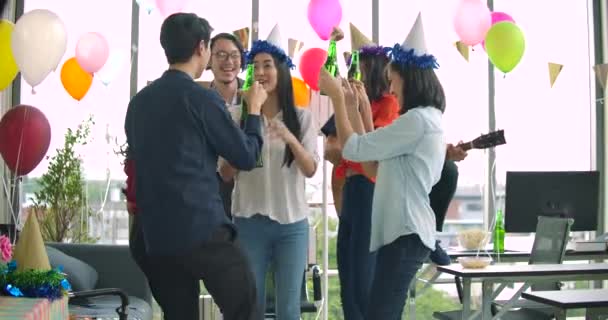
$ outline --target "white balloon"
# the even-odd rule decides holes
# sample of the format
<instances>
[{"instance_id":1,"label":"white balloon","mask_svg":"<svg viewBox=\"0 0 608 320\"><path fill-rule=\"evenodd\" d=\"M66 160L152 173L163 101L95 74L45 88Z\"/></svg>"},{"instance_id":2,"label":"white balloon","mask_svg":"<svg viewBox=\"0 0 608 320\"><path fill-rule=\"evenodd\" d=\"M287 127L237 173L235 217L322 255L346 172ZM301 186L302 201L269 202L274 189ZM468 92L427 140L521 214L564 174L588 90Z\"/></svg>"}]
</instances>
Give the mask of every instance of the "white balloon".
<instances>
[{"instance_id":1,"label":"white balloon","mask_svg":"<svg viewBox=\"0 0 608 320\"><path fill-rule=\"evenodd\" d=\"M113 82L120 73L120 72L124 70L125 64L127 59L124 54L120 51L116 51L112 50L110 54L109 58L101 70L96 73L96 77L106 86Z\"/></svg>"},{"instance_id":2,"label":"white balloon","mask_svg":"<svg viewBox=\"0 0 608 320\"><path fill-rule=\"evenodd\" d=\"M16 23L11 39L12 50L17 64L25 81L33 87L37 86L47 77L49 73L57 68L66 51L67 45L67 34L65 26L61 19L54 13L48 10L42 9L37 9L25 13Z\"/></svg>"}]
</instances>

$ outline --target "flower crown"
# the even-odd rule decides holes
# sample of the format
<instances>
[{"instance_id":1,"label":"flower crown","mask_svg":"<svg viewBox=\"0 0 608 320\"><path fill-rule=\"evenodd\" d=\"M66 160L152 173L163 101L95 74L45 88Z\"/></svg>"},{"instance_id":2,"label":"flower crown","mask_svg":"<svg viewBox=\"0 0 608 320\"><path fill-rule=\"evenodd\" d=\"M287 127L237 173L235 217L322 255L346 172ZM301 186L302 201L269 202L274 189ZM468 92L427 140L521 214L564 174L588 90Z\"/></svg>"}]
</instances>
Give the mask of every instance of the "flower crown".
<instances>
[{"instance_id":1,"label":"flower crown","mask_svg":"<svg viewBox=\"0 0 608 320\"><path fill-rule=\"evenodd\" d=\"M364 46L359 49L359 55L378 56L383 56L387 57L391 50L391 48L382 46L374 45L368 45Z\"/></svg>"},{"instance_id":2,"label":"flower crown","mask_svg":"<svg viewBox=\"0 0 608 320\"><path fill-rule=\"evenodd\" d=\"M393 61L398 64L404 66L415 66L421 69L437 69L439 66L436 59L433 55L427 54L417 55L414 49L404 49L401 45L397 43L393 47L390 51L390 56Z\"/></svg>"},{"instance_id":3,"label":"flower crown","mask_svg":"<svg viewBox=\"0 0 608 320\"><path fill-rule=\"evenodd\" d=\"M382 56L388 59L391 48L382 46L372 45L367 45L362 47L359 50L359 55L362 56ZM350 66L352 57L350 55L345 61L347 66Z\"/></svg>"},{"instance_id":4,"label":"flower crown","mask_svg":"<svg viewBox=\"0 0 608 320\"><path fill-rule=\"evenodd\" d=\"M255 56L259 53L266 53L270 54L278 60L279 62L286 63L290 69L296 68L291 59L285 52L283 49L265 40L256 40L252 45L251 50L247 54L247 63L252 63Z\"/></svg>"}]
</instances>

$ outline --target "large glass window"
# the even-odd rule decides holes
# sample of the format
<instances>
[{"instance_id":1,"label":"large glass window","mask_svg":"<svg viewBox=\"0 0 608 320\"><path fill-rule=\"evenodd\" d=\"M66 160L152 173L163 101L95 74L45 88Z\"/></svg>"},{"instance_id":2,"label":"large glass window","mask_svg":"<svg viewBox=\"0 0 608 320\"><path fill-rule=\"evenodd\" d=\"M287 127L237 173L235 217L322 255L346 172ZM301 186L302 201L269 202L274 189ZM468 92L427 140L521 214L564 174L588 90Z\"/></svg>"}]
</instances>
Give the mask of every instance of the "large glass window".
<instances>
[{"instance_id":1,"label":"large glass window","mask_svg":"<svg viewBox=\"0 0 608 320\"><path fill-rule=\"evenodd\" d=\"M65 131L69 128L74 129L91 114L96 124L90 129L92 142L82 150L86 175L88 179L105 179L108 166L107 151L111 151L115 144L114 138L108 143L108 137L123 137L123 125L124 115L129 99L129 73L128 58L131 52L130 33L131 19L131 2L118 0L106 1L83 1L58 0L54 1L28 0L25 4L24 12L36 9L47 9L57 14L65 24L68 36L67 50L57 69L53 72L32 92L32 88L23 80L21 84L21 103L34 106L43 111L51 124L52 134L48 155L52 156L56 149L63 146ZM60 77L61 69L65 61L75 56L75 48L80 37L87 32L97 32L103 35L109 44L111 53L116 52L127 60L118 74L106 87L96 76L89 90L81 101L77 101L68 94L62 85ZM46 171L48 163L46 159L28 176L37 177ZM121 172L120 162L110 161L110 168L114 172Z\"/></svg>"},{"instance_id":2,"label":"large glass window","mask_svg":"<svg viewBox=\"0 0 608 320\"><path fill-rule=\"evenodd\" d=\"M306 0L283 1L281 0L260 0L259 31L259 39L265 40L275 24L279 24L285 45L287 45L288 37L304 42L302 52L307 49L317 47L327 50L329 42L320 39L308 21L307 15L308 5L310 1ZM352 23L367 36L371 39L372 28L371 1L365 0L352 0L347 3L342 1L342 17L340 25L345 34L345 39L338 43L338 49L341 72L344 74L346 67L342 52L351 51L350 32L349 23ZM292 73L299 76L299 70Z\"/></svg>"},{"instance_id":3,"label":"large glass window","mask_svg":"<svg viewBox=\"0 0 608 320\"><path fill-rule=\"evenodd\" d=\"M496 69L496 112L497 126L506 131L507 145L496 148L497 154L496 174L499 185L504 185L507 171L545 171L590 170L592 165L592 140L593 129L592 109L595 103L591 101L592 80L590 54L588 36L587 8L584 1L580 2L543 0L534 2L518 1L495 1L495 10L510 14L524 33L526 41L525 53L519 65L510 73L505 76ZM549 62L564 65L553 86L550 85ZM544 11L551 12L547 19L538 19L538 13ZM564 34L572 35L565 38Z\"/></svg>"},{"instance_id":4,"label":"large glass window","mask_svg":"<svg viewBox=\"0 0 608 320\"><path fill-rule=\"evenodd\" d=\"M138 85L140 89L146 85L148 81L154 80L161 76L168 66L164 53L159 41L160 28L164 19L157 9L149 14L146 10L140 10L139 46ZM188 1L186 7L182 12L192 12L208 20L210 24L214 29L214 34L225 32L231 33L236 30L247 27L251 28L251 0L227 0L222 2L202 1ZM210 80L214 77L210 71L203 72L202 80Z\"/></svg>"},{"instance_id":5,"label":"large glass window","mask_svg":"<svg viewBox=\"0 0 608 320\"><path fill-rule=\"evenodd\" d=\"M112 0L108 1L28 0L25 4L25 13L34 9L47 9L57 14L65 25L68 37L67 49L57 69L35 88L36 94L32 93L32 89L25 81L21 82L21 103L34 106L43 111L48 119L52 129L51 142L47 155L51 157L56 154L56 149L63 147L65 134L68 128L76 130L77 126L91 116L94 122L90 129L89 142L83 146L77 146L77 151L82 157L82 165L88 193L88 206L95 212L100 213L99 218L106 215L117 216L126 222L126 211L120 197L120 188L124 180L120 156L116 155L120 141L124 141L123 125L125 112L129 101L129 59L131 52L131 1ZM60 76L63 63L74 56L76 45L81 36L88 32L98 32L108 41L111 56L116 56L120 65L114 77L101 77L95 75L90 89L81 101L77 101L68 94L62 84ZM29 200L36 188L36 180L48 170L49 159L45 159L23 180L24 206L31 204ZM91 227L91 235L102 241L118 240L118 229L106 228L101 225ZM127 230L119 221L115 226ZM102 234L101 229L106 229L108 233ZM110 81L104 84L102 78Z\"/></svg>"},{"instance_id":6,"label":"large glass window","mask_svg":"<svg viewBox=\"0 0 608 320\"><path fill-rule=\"evenodd\" d=\"M436 57L440 66L436 72L442 83L446 97L446 109L444 115L444 126L447 143L457 144L461 139L466 142L486 132L488 127L488 92L487 59L484 51L470 51L468 63L461 55L454 44L458 39L453 27L453 21L457 0L441 1L436 0L410 3L397 0L382 0L380 4L380 43L387 46L404 42L419 12L421 12L428 51ZM480 150L470 150L465 160L458 163L459 171L458 189L448 210L442 238L444 245L455 244L455 233L460 229L474 225L479 226L483 222L481 186L484 182L484 152ZM445 10L437 10L438 6Z\"/></svg>"}]
</instances>

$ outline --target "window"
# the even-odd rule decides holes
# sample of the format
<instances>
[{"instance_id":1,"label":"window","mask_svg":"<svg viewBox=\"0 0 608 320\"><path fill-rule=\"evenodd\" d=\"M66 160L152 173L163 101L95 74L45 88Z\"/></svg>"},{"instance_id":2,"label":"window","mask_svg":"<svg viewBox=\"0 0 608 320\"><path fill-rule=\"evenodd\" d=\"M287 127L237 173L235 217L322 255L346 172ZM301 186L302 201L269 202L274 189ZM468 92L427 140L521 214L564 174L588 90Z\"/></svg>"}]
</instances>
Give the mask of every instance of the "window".
<instances>
[{"instance_id":1,"label":"window","mask_svg":"<svg viewBox=\"0 0 608 320\"><path fill-rule=\"evenodd\" d=\"M149 14L144 10L140 10L139 47L138 84L139 89L145 86L147 82L159 78L168 66L159 38L160 32L160 28L164 19L157 10L153 11ZM250 27L251 23L251 0L228 0L220 2L198 1L188 1L186 7L181 11L194 13L208 20L214 31L212 35L219 33L226 32L230 33L241 28ZM214 77L210 71L205 71L200 79L205 80L210 80Z\"/></svg>"},{"instance_id":2,"label":"window","mask_svg":"<svg viewBox=\"0 0 608 320\"><path fill-rule=\"evenodd\" d=\"M276 0L260 0L259 33L259 40L265 40L275 24L279 24L285 47L289 37L303 42L304 44L301 53L307 49L317 47L327 50L329 42L321 40L310 24L307 17L308 0L294 0L290 1ZM372 37L372 29L371 1L367 0L351 0L347 3L342 0L342 17L340 25L345 34L344 40L338 42L337 46L341 70L341 74L345 74L346 70L346 65L342 53L351 50L350 33L349 23L352 23L366 35L371 39ZM293 71L292 75L300 77L299 71ZM295 64L298 65L296 56Z\"/></svg>"},{"instance_id":3,"label":"window","mask_svg":"<svg viewBox=\"0 0 608 320\"><path fill-rule=\"evenodd\" d=\"M594 122L592 112L595 103L591 100L592 74L588 37L587 8L583 2L541 0L532 2L516 1L495 1L495 10L510 14L524 33L526 41L526 50L520 63L512 72L503 77L502 72L496 69L496 111L497 127L505 130L507 144L497 148L496 176L499 185L505 185L506 171L537 171L588 170L592 169L593 155L592 138ZM550 86L548 66L549 62L562 64L563 68L553 87ZM550 8L551 13L547 19L539 20L537 14ZM572 34L577 36L564 38L563 34Z\"/></svg>"},{"instance_id":4,"label":"window","mask_svg":"<svg viewBox=\"0 0 608 320\"><path fill-rule=\"evenodd\" d=\"M436 0L420 2L406 2L398 0L382 0L380 4L380 44L391 47L396 43L403 43L416 19L418 12L422 12L422 18L428 51L436 57L440 66L436 71L442 83L446 97L446 110L444 114L444 126L446 142L455 144L461 141L469 141L488 130L488 96L487 59L485 53L476 49L470 52L468 62L461 56L454 45L458 38L453 27L453 21L457 0L444 1ZM484 183L485 156L482 150L470 150L466 159L458 163L459 171L458 189L452 201L462 201L466 198L481 205L482 201L480 185ZM456 206L450 206L446 219L446 225L457 219L483 219L482 211L474 211L474 215L463 216ZM437 8L446 8L438 11Z\"/></svg>"},{"instance_id":5,"label":"window","mask_svg":"<svg viewBox=\"0 0 608 320\"><path fill-rule=\"evenodd\" d=\"M56 153L56 149L63 147L65 134L68 128L74 129L91 115L95 123L90 127L89 144L76 148L83 161L82 165L88 196L88 205L94 212L101 212L105 210L119 210L120 219L127 219L124 203L110 199L106 193L117 192L125 178L122 169L122 157L115 154L119 143L124 140L123 122L129 99L129 59L131 52L130 30L131 26L131 2L118 0L104 1L82 1L60 0L53 1L35 0L26 0L24 13L36 9L47 9L58 15L64 23L68 36L67 50L56 71L50 73L44 81L35 88L36 93L32 94L32 88L25 81L21 81L21 103L35 106L45 113L51 126L51 143L46 156L53 157ZM66 91L61 83L60 72L65 61L75 56L75 48L80 37L87 32L97 32L103 35L108 42L111 56L123 57L121 66L113 79L106 86L96 74L90 89L81 101L74 100ZM38 178L47 171L49 161L45 158L27 178ZM37 184L31 179L23 179L23 193L27 196L32 196ZM96 230L104 227L95 222L90 225L91 236L101 236ZM23 206L30 204L29 199L23 199ZM110 209L119 205L121 209ZM101 242L107 239L102 236Z\"/></svg>"},{"instance_id":6,"label":"window","mask_svg":"<svg viewBox=\"0 0 608 320\"><path fill-rule=\"evenodd\" d=\"M88 32L97 32L103 35L109 44L111 53L117 52L128 60L131 51L130 34L131 20L131 2L117 0L109 1L83 1L58 0L54 1L34 0L26 0L24 13L36 9L47 9L57 14L64 22L68 36L67 50L56 71L50 73L44 81L35 88L36 93L32 95L32 89L25 81L21 82L21 102L38 108L45 113L51 125L52 132L51 143L47 155L54 155L56 149L63 146L66 128L74 128L92 113L95 123L91 130L91 143L82 149L83 165L87 179L98 180L106 179L107 168L118 178L122 173L119 160L114 156L113 151L116 147L114 138L123 136L123 125L124 115L129 99L129 68L127 60L116 78L107 87L95 77L87 95L80 101L73 99L65 90L60 79L61 68L65 61L75 56L75 47L81 35ZM46 171L48 162L45 158L29 176L38 177Z\"/></svg>"}]
</instances>

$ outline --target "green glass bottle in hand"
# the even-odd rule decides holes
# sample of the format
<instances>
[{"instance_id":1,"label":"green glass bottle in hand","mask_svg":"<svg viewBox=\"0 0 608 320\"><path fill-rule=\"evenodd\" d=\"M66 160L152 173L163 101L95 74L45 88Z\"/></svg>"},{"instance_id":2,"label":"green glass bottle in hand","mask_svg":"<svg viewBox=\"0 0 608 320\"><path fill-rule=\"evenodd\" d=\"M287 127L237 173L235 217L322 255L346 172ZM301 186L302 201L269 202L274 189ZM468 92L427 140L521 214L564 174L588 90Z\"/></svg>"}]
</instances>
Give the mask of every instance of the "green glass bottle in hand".
<instances>
[{"instance_id":1,"label":"green glass bottle in hand","mask_svg":"<svg viewBox=\"0 0 608 320\"><path fill-rule=\"evenodd\" d=\"M338 76L339 74L338 58L336 42L335 40L330 40L330 42L328 50L328 55L323 67L326 71L334 77ZM326 95L322 92L321 93L322 95Z\"/></svg>"},{"instance_id":2,"label":"green glass bottle in hand","mask_svg":"<svg viewBox=\"0 0 608 320\"><path fill-rule=\"evenodd\" d=\"M493 251L496 253L504 253L504 244L505 234L504 221L504 217L503 213L501 209L499 209L496 214L494 230L493 235Z\"/></svg>"},{"instance_id":3,"label":"green glass bottle in hand","mask_svg":"<svg viewBox=\"0 0 608 320\"><path fill-rule=\"evenodd\" d=\"M250 89L253 83L254 79L254 64L248 64L247 66L245 79L243 84L240 90L246 91ZM243 128L246 120L248 116L248 107L246 99L242 98L241 101L241 124ZM263 163L262 154L260 154L256 164L257 167L262 167Z\"/></svg>"},{"instance_id":4,"label":"green glass bottle in hand","mask_svg":"<svg viewBox=\"0 0 608 320\"><path fill-rule=\"evenodd\" d=\"M252 64L248 64L247 66L245 79L241 88L242 91L246 91L249 90L253 83L254 77L254 65ZM244 126L244 123L247 118L248 114L248 108L246 99L242 98L241 101L241 125Z\"/></svg>"},{"instance_id":5,"label":"green glass bottle in hand","mask_svg":"<svg viewBox=\"0 0 608 320\"><path fill-rule=\"evenodd\" d=\"M328 50L328 55L326 61L324 65L325 70L326 70L334 77L338 75L338 58L336 42L335 40L330 40L330 42Z\"/></svg>"},{"instance_id":6,"label":"green glass bottle in hand","mask_svg":"<svg viewBox=\"0 0 608 320\"><path fill-rule=\"evenodd\" d=\"M359 51L360 50L354 50L351 55L351 61L348 72L348 77L349 81L350 79L354 80L361 81L362 76L360 68Z\"/></svg>"}]
</instances>

